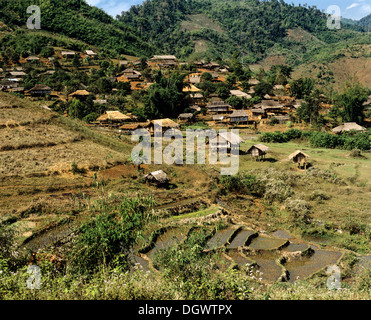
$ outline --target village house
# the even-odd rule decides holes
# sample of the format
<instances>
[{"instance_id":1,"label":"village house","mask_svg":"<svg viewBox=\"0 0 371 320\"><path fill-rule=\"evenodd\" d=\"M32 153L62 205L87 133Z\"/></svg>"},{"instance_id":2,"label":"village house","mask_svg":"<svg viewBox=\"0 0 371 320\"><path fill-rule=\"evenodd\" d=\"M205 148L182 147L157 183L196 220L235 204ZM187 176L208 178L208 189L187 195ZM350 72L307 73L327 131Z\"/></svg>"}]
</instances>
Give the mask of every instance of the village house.
<instances>
[{"instance_id":1,"label":"village house","mask_svg":"<svg viewBox=\"0 0 371 320\"><path fill-rule=\"evenodd\" d=\"M223 101L211 101L206 107L208 112L212 114L226 114L231 112L232 107Z\"/></svg>"},{"instance_id":2,"label":"village house","mask_svg":"<svg viewBox=\"0 0 371 320\"><path fill-rule=\"evenodd\" d=\"M296 151L289 155L289 159L293 161L294 164L296 164L298 168L302 169L306 169L307 167L307 158L311 157L310 156L303 152L299 150L296 150Z\"/></svg>"},{"instance_id":3,"label":"village house","mask_svg":"<svg viewBox=\"0 0 371 320\"><path fill-rule=\"evenodd\" d=\"M39 61L41 59L35 56L30 56L25 59L27 62Z\"/></svg>"},{"instance_id":4,"label":"village house","mask_svg":"<svg viewBox=\"0 0 371 320\"><path fill-rule=\"evenodd\" d=\"M247 113L243 110L233 110L232 114L231 114L227 116L230 120L230 123L237 124L243 124L243 123L247 124L249 118Z\"/></svg>"},{"instance_id":5,"label":"village house","mask_svg":"<svg viewBox=\"0 0 371 320\"><path fill-rule=\"evenodd\" d=\"M10 71L9 73L11 78L16 80L17 81L18 81L24 77L25 75L26 77L26 73L22 71Z\"/></svg>"},{"instance_id":6,"label":"village house","mask_svg":"<svg viewBox=\"0 0 371 320\"><path fill-rule=\"evenodd\" d=\"M194 117L193 113L181 113L183 114L179 114L178 119L178 120L182 121L189 122L193 121Z\"/></svg>"},{"instance_id":7,"label":"village house","mask_svg":"<svg viewBox=\"0 0 371 320\"><path fill-rule=\"evenodd\" d=\"M155 64L155 66L167 68L168 67L173 67L177 66L177 58L173 55L154 55L149 61Z\"/></svg>"},{"instance_id":8,"label":"village house","mask_svg":"<svg viewBox=\"0 0 371 320\"><path fill-rule=\"evenodd\" d=\"M141 75L141 73L140 72L135 70L131 68L127 68L129 69L125 69L122 73L122 77L126 78L128 80L136 80L140 79Z\"/></svg>"},{"instance_id":9,"label":"village house","mask_svg":"<svg viewBox=\"0 0 371 320\"><path fill-rule=\"evenodd\" d=\"M50 95L51 91L51 88L45 85L41 84L36 84L35 86L26 92L27 94L33 97L42 97L48 95Z\"/></svg>"},{"instance_id":10,"label":"village house","mask_svg":"<svg viewBox=\"0 0 371 320\"><path fill-rule=\"evenodd\" d=\"M13 88L17 88L19 86L18 82L16 82L8 80L4 80L0 82L0 87L2 91L6 91Z\"/></svg>"},{"instance_id":11,"label":"village house","mask_svg":"<svg viewBox=\"0 0 371 320\"><path fill-rule=\"evenodd\" d=\"M247 154L250 154L253 159L255 160L259 160L259 161L265 158L266 153L269 151L269 148L266 146L262 144L257 144L255 145L254 145L248 149Z\"/></svg>"},{"instance_id":12,"label":"village house","mask_svg":"<svg viewBox=\"0 0 371 320\"><path fill-rule=\"evenodd\" d=\"M288 121L290 121L290 117L287 115L275 115L274 117L278 122L278 124L284 124Z\"/></svg>"},{"instance_id":13,"label":"village house","mask_svg":"<svg viewBox=\"0 0 371 320\"><path fill-rule=\"evenodd\" d=\"M180 127L179 124L168 118L163 118L165 119L158 119L152 120L149 126L148 127L151 134L157 133L155 131L155 124L158 131L159 128L161 130L161 134L168 130L177 129L181 128Z\"/></svg>"},{"instance_id":14,"label":"village house","mask_svg":"<svg viewBox=\"0 0 371 320\"><path fill-rule=\"evenodd\" d=\"M61 53L62 57L67 59L71 59L75 56L75 52L73 51L61 51Z\"/></svg>"},{"instance_id":15,"label":"village house","mask_svg":"<svg viewBox=\"0 0 371 320\"><path fill-rule=\"evenodd\" d=\"M127 123L120 126L119 128L122 132L130 134L134 131L141 128L147 128L150 126L151 122L149 121L145 122L141 122Z\"/></svg>"},{"instance_id":16,"label":"village house","mask_svg":"<svg viewBox=\"0 0 371 320\"><path fill-rule=\"evenodd\" d=\"M162 187L168 185L169 181L170 181L168 175L162 170L158 170L145 175L145 177L144 178L147 183L157 185L155 186Z\"/></svg>"},{"instance_id":17,"label":"village house","mask_svg":"<svg viewBox=\"0 0 371 320\"><path fill-rule=\"evenodd\" d=\"M119 111L114 110L112 111L107 111L96 119L96 123L100 125L107 126L105 125L112 126L117 126L121 124L126 121L131 121L130 117L124 114Z\"/></svg>"},{"instance_id":18,"label":"village house","mask_svg":"<svg viewBox=\"0 0 371 320\"><path fill-rule=\"evenodd\" d=\"M92 50L85 50L85 52L88 56L93 57L97 54Z\"/></svg>"},{"instance_id":19,"label":"village house","mask_svg":"<svg viewBox=\"0 0 371 320\"><path fill-rule=\"evenodd\" d=\"M335 133L339 134L339 133L352 131L352 130L360 132L366 132L367 130L366 128L361 126L354 122L349 122L347 123L343 123L345 124L336 127L332 129L332 132Z\"/></svg>"},{"instance_id":20,"label":"village house","mask_svg":"<svg viewBox=\"0 0 371 320\"><path fill-rule=\"evenodd\" d=\"M75 98L79 100L83 101L91 94L86 90L76 90L76 91L70 94L69 95L69 99L71 99Z\"/></svg>"},{"instance_id":21,"label":"village house","mask_svg":"<svg viewBox=\"0 0 371 320\"><path fill-rule=\"evenodd\" d=\"M230 90L230 92L231 96L235 96L241 98L251 99L252 97L251 95L244 92L240 90Z\"/></svg>"},{"instance_id":22,"label":"village house","mask_svg":"<svg viewBox=\"0 0 371 320\"><path fill-rule=\"evenodd\" d=\"M238 150L234 150L235 152L240 151L240 143L244 142L244 140L237 135L232 132L221 132L217 134L217 136L209 141L209 146L210 148L214 148L216 151L220 149L226 149L227 153L231 153L233 147L237 144L238 144Z\"/></svg>"},{"instance_id":23,"label":"village house","mask_svg":"<svg viewBox=\"0 0 371 320\"><path fill-rule=\"evenodd\" d=\"M262 100L261 103L256 106L257 107L259 107L266 112L276 113L280 113L283 112L283 104L280 104L279 102L272 100Z\"/></svg>"}]
</instances>

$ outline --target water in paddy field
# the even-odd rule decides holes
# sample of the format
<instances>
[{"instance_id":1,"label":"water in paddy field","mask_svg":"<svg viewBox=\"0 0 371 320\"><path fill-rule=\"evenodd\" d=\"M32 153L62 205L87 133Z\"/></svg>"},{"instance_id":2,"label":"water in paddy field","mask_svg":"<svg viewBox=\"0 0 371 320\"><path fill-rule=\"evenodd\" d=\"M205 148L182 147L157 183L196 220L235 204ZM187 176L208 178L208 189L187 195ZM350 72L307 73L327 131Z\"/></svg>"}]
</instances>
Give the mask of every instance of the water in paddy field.
<instances>
[{"instance_id":1,"label":"water in paddy field","mask_svg":"<svg viewBox=\"0 0 371 320\"><path fill-rule=\"evenodd\" d=\"M309 256L302 257L298 259L289 262L284 265L289 273L289 282L293 282L299 279L303 279L309 277L309 276L327 266L336 264L340 258L342 254L341 252L330 251L324 250L315 250L313 254Z\"/></svg>"},{"instance_id":2,"label":"water in paddy field","mask_svg":"<svg viewBox=\"0 0 371 320\"><path fill-rule=\"evenodd\" d=\"M278 239L265 236L261 235L257 236L259 237L254 238L250 244L247 246L250 248L260 250L270 250L277 249L286 244L288 240L284 239Z\"/></svg>"},{"instance_id":3,"label":"water in paddy field","mask_svg":"<svg viewBox=\"0 0 371 320\"><path fill-rule=\"evenodd\" d=\"M236 228L227 228L217 231L216 233L207 243L205 249L208 250L215 249L220 247L224 245L232 235L235 232Z\"/></svg>"},{"instance_id":4,"label":"water in paddy field","mask_svg":"<svg viewBox=\"0 0 371 320\"><path fill-rule=\"evenodd\" d=\"M174 229L176 228L165 231L166 232L158 237L154 246L148 253L146 253L147 256L152 259L155 253L162 249L165 249L178 244L185 238L186 234L183 230L178 229Z\"/></svg>"},{"instance_id":5,"label":"water in paddy field","mask_svg":"<svg viewBox=\"0 0 371 320\"><path fill-rule=\"evenodd\" d=\"M251 230L243 230L239 232L238 233L231 242L228 248L232 249L235 248L246 245L247 242L249 238L253 235L257 234L255 231Z\"/></svg>"}]
</instances>

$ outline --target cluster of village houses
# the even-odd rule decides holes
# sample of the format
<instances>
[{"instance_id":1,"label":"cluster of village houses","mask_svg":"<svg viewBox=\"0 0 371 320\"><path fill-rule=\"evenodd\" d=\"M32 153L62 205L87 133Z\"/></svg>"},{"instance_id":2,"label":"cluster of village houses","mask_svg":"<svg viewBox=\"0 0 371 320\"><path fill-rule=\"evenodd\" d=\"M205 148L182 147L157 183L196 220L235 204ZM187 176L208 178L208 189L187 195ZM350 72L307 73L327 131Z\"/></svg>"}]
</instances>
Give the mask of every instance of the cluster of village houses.
<instances>
[{"instance_id":1,"label":"cluster of village houses","mask_svg":"<svg viewBox=\"0 0 371 320\"><path fill-rule=\"evenodd\" d=\"M170 119L147 120L146 122L138 122L137 118L131 114L124 114L117 110L108 110L94 121L92 125L117 128L123 132L129 133L137 128L152 128L154 121L161 120L165 129L172 128L177 128L182 124L199 120L208 121L214 125L242 126L250 124L267 123L274 116L276 123L284 124L291 119L289 114L295 114L295 110L301 105L302 101L288 95L290 85L274 85L274 97L266 94L259 103L250 108L244 109L235 109L215 94L211 94L205 99L203 92L194 85L201 82L202 73L207 72L211 74L213 82L224 81L228 71L228 66L221 67L217 62L198 61L193 63L197 68L197 72L190 73L185 79L186 84L183 91L188 94L190 103L189 108L191 112L179 114L176 122ZM36 98L50 96L67 100L75 98L82 100L91 94L85 89L74 91L66 97L62 98L60 94L43 84L38 84L26 91L19 85L26 74L21 65L8 70L0 69L0 89L5 91L22 93L26 96ZM132 90L146 90L152 83L148 82L137 69L143 62L139 60L133 61L116 61L120 66L124 66L124 70L116 77L111 78L112 82L129 82ZM61 50L52 57L46 58L31 56L24 59L23 63L32 63L39 60L45 65L51 67L44 74L52 74L56 71L52 68L54 59L60 58L62 62L73 59L77 53L81 59L87 57L93 58L97 56L93 50L87 50L83 53L65 50ZM146 65L152 69L173 69L181 67L185 63L179 62L174 55L156 55L146 61ZM245 92L239 87L235 90L230 90L230 96L235 96L241 98L251 99L254 92L254 88L260 81L256 79L249 79L250 88L249 92ZM350 125L353 129L361 131L365 129L355 124L345 124L344 128L334 128L333 132L337 133L346 130ZM106 104L107 99L96 99L93 103ZM323 109L328 110L330 106L323 103ZM199 113L202 108L207 109L206 114ZM371 95L365 105L371 105Z\"/></svg>"}]
</instances>

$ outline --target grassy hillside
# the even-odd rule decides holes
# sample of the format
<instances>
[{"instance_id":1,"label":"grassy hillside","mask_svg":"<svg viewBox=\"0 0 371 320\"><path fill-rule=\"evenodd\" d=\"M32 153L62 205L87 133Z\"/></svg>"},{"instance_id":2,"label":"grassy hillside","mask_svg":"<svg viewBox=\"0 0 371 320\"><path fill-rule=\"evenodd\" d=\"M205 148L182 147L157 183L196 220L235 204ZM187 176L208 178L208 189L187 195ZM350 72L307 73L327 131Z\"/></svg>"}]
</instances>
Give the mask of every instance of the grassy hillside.
<instances>
[{"instance_id":1,"label":"grassy hillside","mask_svg":"<svg viewBox=\"0 0 371 320\"><path fill-rule=\"evenodd\" d=\"M30 15L26 11L27 7L31 5L36 5L40 7L41 13L41 29L55 33L67 36L74 39L80 40L90 45L94 45L106 50L107 53L114 54L149 55L153 54L154 49L147 44L134 30L122 23L116 21L102 10L89 6L84 0L70 0L66 1L54 0L42 0L34 1L23 0L15 2L7 1L0 2L0 20L5 25L1 29L16 30L21 27L24 28L27 20ZM34 54L35 49L27 47L18 50L27 50Z\"/></svg>"}]
</instances>

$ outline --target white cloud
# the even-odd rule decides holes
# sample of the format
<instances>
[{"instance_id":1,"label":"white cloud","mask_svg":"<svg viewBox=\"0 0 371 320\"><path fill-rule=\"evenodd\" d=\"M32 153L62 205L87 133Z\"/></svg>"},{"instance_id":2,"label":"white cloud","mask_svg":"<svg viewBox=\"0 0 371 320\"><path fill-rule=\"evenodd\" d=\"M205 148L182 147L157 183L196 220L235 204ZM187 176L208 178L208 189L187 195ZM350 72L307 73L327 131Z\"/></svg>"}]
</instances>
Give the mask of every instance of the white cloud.
<instances>
[{"instance_id":1,"label":"white cloud","mask_svg":"<svg viewBox=\"0 0 371 320\"><path fill-rule=\"evenodd\" d=\"M346 10L348 10L359 6L361 4L357 3L352 3L351 5L346 8Z\"/></svg>"}]
</instances>

